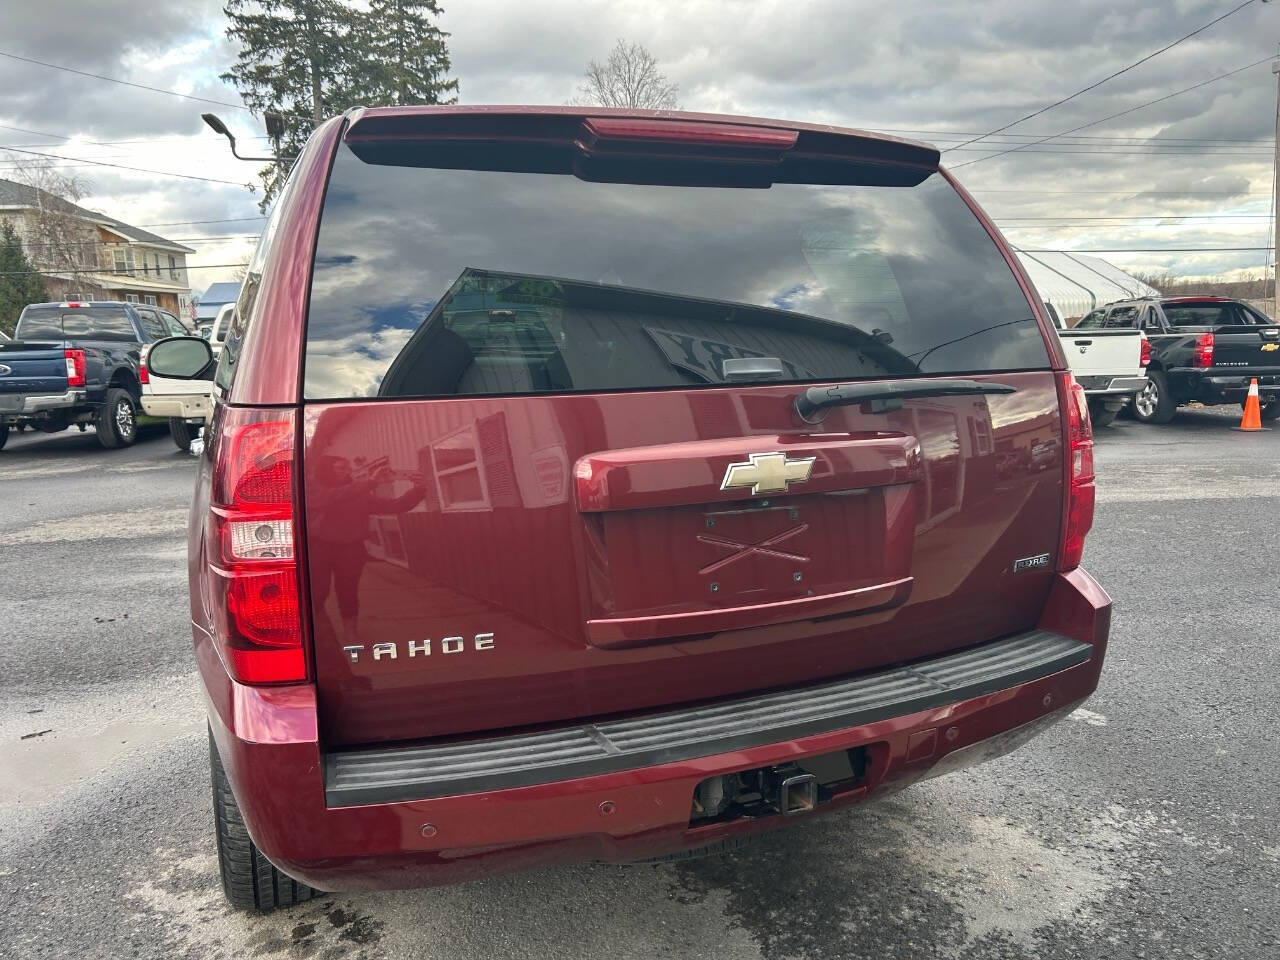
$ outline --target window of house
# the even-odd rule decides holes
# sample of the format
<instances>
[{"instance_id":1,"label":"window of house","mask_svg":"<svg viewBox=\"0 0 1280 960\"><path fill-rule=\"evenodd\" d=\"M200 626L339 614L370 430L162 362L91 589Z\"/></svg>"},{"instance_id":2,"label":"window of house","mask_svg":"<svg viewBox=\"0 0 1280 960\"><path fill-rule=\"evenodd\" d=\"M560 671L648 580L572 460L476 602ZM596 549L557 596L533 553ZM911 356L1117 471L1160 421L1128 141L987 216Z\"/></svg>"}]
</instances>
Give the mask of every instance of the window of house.
<instances>
[{"instance_id":1,"label":"window of house","mask_svg":"<svg viewBox=\"0 0 1280 960\"><path fill-rule=\"evenodd\" d=\"M125 297L126 302L133 303L139 303L139 299L138 295L134 294L126 294Z\"/></svg>"},{"instance_id":2,"label":"window of house","mask_svg":"<svg viewBox=\"0 0 1280 960\"><path fill-rule=\"evenodd\" d=\"M126 246L116 246L113 251L114 261L114 273L121 274L136 275L136 269L132 249Z\"/></svg>"},{"instance_id":3,"label":"window of house","mask_svg":"<svg viewBox=\"0 0 1280 960\"><path fill-rule=\"evenodd\" d=\"M176 262L176 257L170 254L168 258L169 264L169 271L170 279L174 280L178 280L178 274Z\"/></svg>"},{"instance_id":4,"label":"window of house","mask_svg":"<svg viewBox=\"0 0 1280 960\"><path fill-rule=\"evenodd\" d=\"M152 306L157 306L157 299L155 295L145 295L144 300L145 303Z\"/></svg>"}]
</instances>

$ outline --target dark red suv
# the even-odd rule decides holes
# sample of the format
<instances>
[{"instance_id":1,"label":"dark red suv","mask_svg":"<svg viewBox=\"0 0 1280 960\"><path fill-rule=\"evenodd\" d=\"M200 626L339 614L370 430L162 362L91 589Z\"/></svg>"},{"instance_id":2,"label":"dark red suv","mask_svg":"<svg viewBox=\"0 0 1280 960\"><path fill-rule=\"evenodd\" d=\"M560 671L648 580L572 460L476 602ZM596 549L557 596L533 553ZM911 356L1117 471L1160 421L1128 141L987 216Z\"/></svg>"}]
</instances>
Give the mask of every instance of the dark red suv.
<instances>
[{"instance_id":1,"label":"dark red suv","mask_svg":"<svg viewBox=\"0 0 1280 960\"><path fill-rule=\"evenodd\" d=\"M327 890L430 885L559 861L677 857L1003 753L1071 710L1096 688L1109 628L1110 598L1078 565L1093 513L1092 443L1086 407L1030 284L996 230L925 145L852 130L745 118L573 108L426 107L359 110L320 127L297 162L256 253L214 376L204 341L171 340L151 350L153 373L214 378L216 402L190 520L190 587L195 650L208 694L217 835L225 888L234 904L269 909Z\"/></svg>"}]
</instances>

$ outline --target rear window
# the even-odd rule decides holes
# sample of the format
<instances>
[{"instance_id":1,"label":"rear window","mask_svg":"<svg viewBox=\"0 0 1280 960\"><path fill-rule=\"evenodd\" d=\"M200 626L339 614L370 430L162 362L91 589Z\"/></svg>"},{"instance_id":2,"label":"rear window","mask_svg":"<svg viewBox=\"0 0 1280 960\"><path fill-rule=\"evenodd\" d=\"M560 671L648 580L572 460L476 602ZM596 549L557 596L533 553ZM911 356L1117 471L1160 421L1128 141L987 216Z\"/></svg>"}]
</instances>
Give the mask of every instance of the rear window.
<instances>
[{"instance_id":1,"label":"rear window","mask_svg":"<svg viewBox=\"0 0 1280 960\"><path fill-rule=\"evenodd\" d=\"M1113 307L1109 312L1102 310L1093 311L1085 317L1076 325L1076 329L1129 328L1135 326L1139 313L1139 307L1135 306Z\"/></svg>"},{"instance_id":2,"label":"rear window","mask_svg":"<svg viewBox=\"0 0 1280 960\"><path fill-rule=\"evenodd\" d=\"M24 309L15 331L15 339L92 339L108 341L137 342L137 333L124 308L107 306L70 308L55 306L34 306Z\"/></svg>"},{"instance_id":3,"label":"rear window","mask_svg":"<svg viewBox=\"0 0 1280 960\"><path fill-rule=\"evenodd\" d=\"M1267 324L1271 322L1239 304L1229 303L1210 302L1206 303L1162 303L1162 308L1169 323L1174 326L1203 327Z\"/></svg>"},{"instance_id":4,"label":"rear window","mask_svg":"<svg viewBox=\"0 0 1280 960\"><path fill-rule=\"evenodd\" d=\"M706 386L724 383L725 360L759 357L777 360L784 380L794 382L1047 368L1050 362L1031 308L996 246L954 189L937 173L914 187L775 183L767 188L587 182L570 174L433 167L429 155L413 158L420 166L368 163L343 144L335 160L318 240L306 345L305 396L310 399L501 394Z\"/></svg>"}]
</instances>

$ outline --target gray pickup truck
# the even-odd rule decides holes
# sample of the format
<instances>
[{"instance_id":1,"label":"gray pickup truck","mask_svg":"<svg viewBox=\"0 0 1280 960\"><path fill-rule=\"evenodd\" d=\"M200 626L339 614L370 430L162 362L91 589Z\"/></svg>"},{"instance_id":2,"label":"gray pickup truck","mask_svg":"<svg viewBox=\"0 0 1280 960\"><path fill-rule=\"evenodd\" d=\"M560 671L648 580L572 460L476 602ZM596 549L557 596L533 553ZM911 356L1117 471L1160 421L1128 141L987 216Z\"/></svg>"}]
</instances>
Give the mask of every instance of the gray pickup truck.
<instances>
[{"instance_id":1,"label":"gray pickup truck","mask_svg":"<svg viewBox=\"0 0 1280 960\"><path fill-rule=\"evenodd\" d=\"M0 341L0 450L5 445L11 427L24 426L52 434L75 424L82 430L93 424L102 447L112 448L130 445L136 439L141 380L140 357L143 346L178 332L168 326L159 311L128 303L99 301L30 304L22 310L12 340Z\"/></svg>"}]
</instances>

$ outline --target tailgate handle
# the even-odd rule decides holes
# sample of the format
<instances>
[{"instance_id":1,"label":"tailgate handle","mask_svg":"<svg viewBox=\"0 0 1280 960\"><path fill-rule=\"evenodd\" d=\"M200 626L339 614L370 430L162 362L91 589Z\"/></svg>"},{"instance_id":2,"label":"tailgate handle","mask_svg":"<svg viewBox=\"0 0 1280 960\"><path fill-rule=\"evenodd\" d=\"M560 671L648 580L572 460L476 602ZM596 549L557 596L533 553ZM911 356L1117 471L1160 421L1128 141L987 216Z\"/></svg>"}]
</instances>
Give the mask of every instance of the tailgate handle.
<instances>
[{"instance_id":1,"label":"tailgate handle","mask_svg":"<svg viewBox=\"0 0 1280 960\"><path fill-rule=\"evenodd\" d=\"M871 413L880 413L900 409L904 399L945 396L1013 394L1017 389L1011 385L962 379L918 380L913 379L837 385L832 387L810 387L795 397L795 409L800 418L809 424L819 422L822 418L819 414L827 407L871 402Z\"/></svg>"},{"instance_id":2,"label":"tailgate handle","mask_svg":"<svg viewBox=\"0 0 1280 960\"><path fill-rule=\"evenodd\" d=\"M1085 346L1092 345L1093 341L1091 339L1087 340L1081 339L1074 341L1079 345Z\"/></svg>"}]
</instances>

